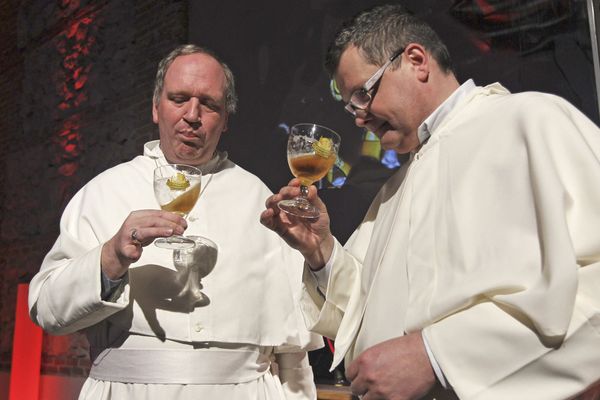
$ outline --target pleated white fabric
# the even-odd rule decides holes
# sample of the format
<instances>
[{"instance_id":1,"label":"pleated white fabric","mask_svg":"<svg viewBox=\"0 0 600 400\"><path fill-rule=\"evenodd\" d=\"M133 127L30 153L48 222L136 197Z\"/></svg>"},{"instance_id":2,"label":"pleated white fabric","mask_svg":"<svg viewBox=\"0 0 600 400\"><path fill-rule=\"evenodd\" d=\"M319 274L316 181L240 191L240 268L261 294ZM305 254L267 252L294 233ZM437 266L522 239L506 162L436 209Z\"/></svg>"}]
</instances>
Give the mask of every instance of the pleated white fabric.
<instances>
[{"instance_id":1,"label":"pleated white fabric","mask_svg":"<svg viewBox=\"0 0 600 400\"><path fill-rule=\"evenodd\" d=\"M316 288L316 281L306 272L303 309L308 324L318 332L336 338L335 363L353 359L365 349L384 340L422 329L433 353L450 384L461 399L519 399L562 400L573 396L600 378L600 153L600 130L576 108L556 96L539 93L510 94L498 84L473 90L443 119L426 144L384 186L360 226L343 249L338 243L324 302Z\"/></svg>"}]
</instances>

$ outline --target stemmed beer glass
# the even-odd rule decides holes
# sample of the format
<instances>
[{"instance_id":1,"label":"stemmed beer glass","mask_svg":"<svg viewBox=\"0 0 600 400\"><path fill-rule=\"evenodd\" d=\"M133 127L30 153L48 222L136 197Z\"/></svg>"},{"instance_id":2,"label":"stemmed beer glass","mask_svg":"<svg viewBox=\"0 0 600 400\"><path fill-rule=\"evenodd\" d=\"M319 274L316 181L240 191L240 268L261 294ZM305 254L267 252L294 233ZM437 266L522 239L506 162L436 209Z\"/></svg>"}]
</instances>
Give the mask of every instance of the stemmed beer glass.
<instances>
[{"instance_id":1,"label":"stemmed beer glass","mask_svg":"<svg viewBox=\"0 0 600 400\"><path fill-rule=\"evenodd\" d=\"M318 218L320 211L307 200L308 186L323 178L331 168L336 160L341 140L338 134L326 127L311 123L301 123L293 126L290 131L287 148L287 159L292 174L301 180L301 196L288 200L283 200L278 203L278 207L285 212L301 218Z\"/></svg>"},{"instance_id":2,"label":"stemmed beer glass","mask_svg":"<svg viewBox=\"0 0 600 400\"><path fill-rule=\"evenodd\" d=\"M202 172L197 168L189 165L179 164L169 164L157 167L154 171L154 194L162 210L173 212L178 214L185 219L196 203L200 195L201 182ZM154 243L157 247L176 250L193 248L195 245L195 241L189 238L179 235L174 235L169 237L156 239Z\"/></svg>"}]
</instances>

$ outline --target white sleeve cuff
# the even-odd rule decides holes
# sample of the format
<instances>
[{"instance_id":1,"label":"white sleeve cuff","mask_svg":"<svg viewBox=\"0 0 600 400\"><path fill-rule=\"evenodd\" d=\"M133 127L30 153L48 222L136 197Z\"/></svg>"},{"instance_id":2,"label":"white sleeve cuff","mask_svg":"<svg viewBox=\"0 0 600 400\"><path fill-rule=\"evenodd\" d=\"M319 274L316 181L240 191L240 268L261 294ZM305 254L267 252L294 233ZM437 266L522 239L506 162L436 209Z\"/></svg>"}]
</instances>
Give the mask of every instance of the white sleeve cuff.
<instances>
[{"instance_id":1,"label":"white sleeve cuff","mask_svg":"<svg viewBox=\"0 0 600 400\"><path fill-rule=\"evenodd\" d=\"M426 337L421 333L422 337L428 357L435 374L439 382L445 390L450 388L443 373L432 352L428 344Z\"/></svg>"},{"instance_id":2,"label":"white sleeve cuff","mask_svg":"<svg viewBox=\"0 0 600 400\"><path fill-rule=\"evenodd\" d=\"M322 295L326 294L327 285L336 253L336 246L334 246L331 256L327 262L324 267L316 271L311 270L312 275L314 276L317 282L317 286Z\"/></svg>"}]
</instances>

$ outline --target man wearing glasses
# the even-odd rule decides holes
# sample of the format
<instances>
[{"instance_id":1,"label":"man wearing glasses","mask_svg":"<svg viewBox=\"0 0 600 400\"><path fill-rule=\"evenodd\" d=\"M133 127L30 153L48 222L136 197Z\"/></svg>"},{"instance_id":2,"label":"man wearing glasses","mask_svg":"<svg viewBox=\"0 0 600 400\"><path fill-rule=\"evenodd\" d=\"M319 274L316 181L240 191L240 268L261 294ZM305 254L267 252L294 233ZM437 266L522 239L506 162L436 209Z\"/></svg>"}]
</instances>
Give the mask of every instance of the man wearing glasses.
<instances>
[{"instance_id":1,"label":"man wearing glasses","mask_svg":"<svg viewBox=\"0 0 600 400\"><path fill-rule=\"evenodd\" d=\"M381 6L360 14L338 32L328 51L326 63L356 124L377 134L384 148L411 154L411 159L384 185L358 229L343 248L330 232L328 212L312 186L309 199L322 210L319 220L308 222L294 220L277 209L277 201L297 195L299 183L295 180L268 199L260 222L277 232L305 257L303 310L310 329L336 340L335 365L345 357L348 378L352 381L352 391L364 399L414 399L424 397L474 399L573 399L600 379L600 195L600 130L577 109L559 97L540 93L511 94L498 83L479 88L471 79L460 85L453 72L447 49L430 27L398 6Z\"/></svg>"}]
</instances>

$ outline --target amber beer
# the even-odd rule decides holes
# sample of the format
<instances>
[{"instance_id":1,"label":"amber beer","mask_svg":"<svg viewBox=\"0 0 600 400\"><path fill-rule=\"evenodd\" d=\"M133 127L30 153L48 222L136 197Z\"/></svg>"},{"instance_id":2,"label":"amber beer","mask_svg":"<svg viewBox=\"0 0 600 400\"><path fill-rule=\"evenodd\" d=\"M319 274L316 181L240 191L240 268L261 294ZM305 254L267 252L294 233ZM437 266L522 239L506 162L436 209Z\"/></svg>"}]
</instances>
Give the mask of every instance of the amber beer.
<instances>
[{"instance_id":1,"label":"amber beer","mask_svg":"<svg viewBox=\"0 0 600 400\"><path fill-rule=\"evenodd\" d=\"M200 194L200 183L197 183L190 188L184 193L174 199L167 204L161 205L161 209L172 212L176 213L184 217L191 211L197 201Z\"/></svg>"},{"instance_id":2,"label":"amber beer","mask_svg":"<svg viewBox=\"0 0 600 400\"><path fill-rule=\"evenodd\" d=\"M331 168L336 160L336 156L335 152L333 152L327 157L323 157L317 154L310 154L298 156L289 159L288 161L292 174L300 179L303 186L308 186L324 177Z\"/></svg>"}]
</instances>

